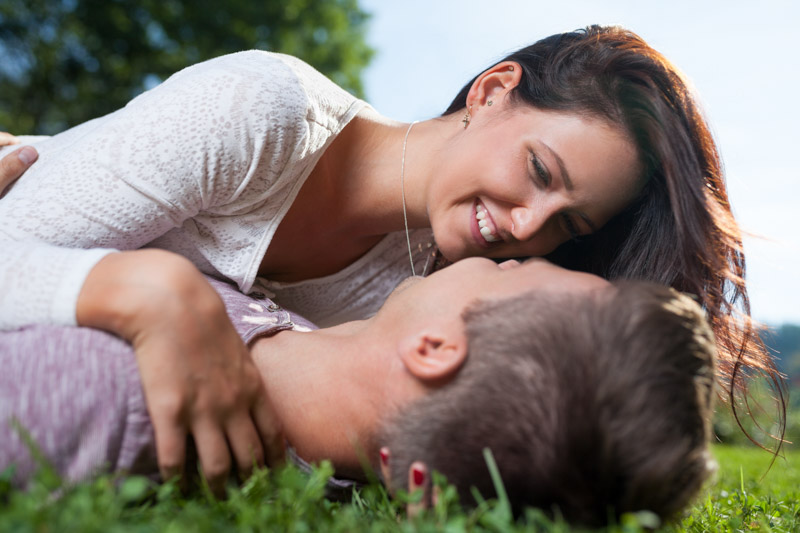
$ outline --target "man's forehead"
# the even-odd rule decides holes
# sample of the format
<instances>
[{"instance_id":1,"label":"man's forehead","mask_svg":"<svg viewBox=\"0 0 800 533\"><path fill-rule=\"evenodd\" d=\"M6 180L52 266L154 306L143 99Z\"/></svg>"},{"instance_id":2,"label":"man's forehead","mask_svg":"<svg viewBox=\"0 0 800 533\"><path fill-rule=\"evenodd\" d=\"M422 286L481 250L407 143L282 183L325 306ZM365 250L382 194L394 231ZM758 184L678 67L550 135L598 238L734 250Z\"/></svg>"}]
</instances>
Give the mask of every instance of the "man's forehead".
<instances>
[{"instance_id":1,"label":"man's forehead","mask_svg":"<svg viewBox=\"0 0 800 533\"><path fill-rule=\"evenodd\" d=\"M539 273L549 272L554 275L559 276L565 276L569 278L571 283L576 284L574 289L598 288L600 289L609 287L611 285L609 281L601 277L591 273L567 269L540 257L531 257L522 261L520 267L534 268L536 264L545 269Z\"/></svg>"}]
</instances>

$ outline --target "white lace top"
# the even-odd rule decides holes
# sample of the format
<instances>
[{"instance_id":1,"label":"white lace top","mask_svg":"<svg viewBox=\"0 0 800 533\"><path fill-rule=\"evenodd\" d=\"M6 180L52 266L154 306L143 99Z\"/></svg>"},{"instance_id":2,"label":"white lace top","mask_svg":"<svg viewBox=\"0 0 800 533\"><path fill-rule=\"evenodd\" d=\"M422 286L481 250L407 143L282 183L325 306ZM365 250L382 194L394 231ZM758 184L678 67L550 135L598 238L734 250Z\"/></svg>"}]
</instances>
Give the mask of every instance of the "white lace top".
<instances>
[{"instance_id":1,"label":"white lace top","mask_svg":"<svg viewBox=\"0 0 800 533\"><path fill-rule=\"evenodd\" d=\"M249 51L225 56L184 69L156 88L137 97L124 108L50 138L34 140L41 158L0 200L0 330L33 323L75 325L75 302L89 270L105 255L116 250L156 247L178 252L194 262L202 272L233 280L244 293L260 290L275 294L277 301L322 326L373 314L393 287L411 272L403 233L390 234L364 256L338 274L297 283L273 283L256 277L259 265L280 222L325 148L366 103L345 92L311 67L294 57L258 51ZM430 254L431 231L419 229L412 234L418 272Z\"/></svg>"}]
</instances>

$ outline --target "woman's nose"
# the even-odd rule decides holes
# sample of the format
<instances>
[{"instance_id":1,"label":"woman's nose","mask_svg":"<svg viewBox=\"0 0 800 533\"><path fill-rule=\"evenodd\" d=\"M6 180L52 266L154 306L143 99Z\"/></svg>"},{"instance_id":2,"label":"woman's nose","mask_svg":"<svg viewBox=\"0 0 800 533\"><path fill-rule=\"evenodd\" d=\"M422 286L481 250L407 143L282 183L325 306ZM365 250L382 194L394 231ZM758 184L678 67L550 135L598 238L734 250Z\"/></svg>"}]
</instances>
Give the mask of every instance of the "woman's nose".
<instances>
[{"instance_id":1,"label":"woman's nose","mask_svg":"<svg viewBox=\"0 0 800 533\"><path fill-rule=\"evenodd\" d=\"M529 205L516 207L511 210L511 233L515 240L519 242L526 242L532 240L542 229L548 220L549 216L541 206Z\"/></svg>"}]
</instances>

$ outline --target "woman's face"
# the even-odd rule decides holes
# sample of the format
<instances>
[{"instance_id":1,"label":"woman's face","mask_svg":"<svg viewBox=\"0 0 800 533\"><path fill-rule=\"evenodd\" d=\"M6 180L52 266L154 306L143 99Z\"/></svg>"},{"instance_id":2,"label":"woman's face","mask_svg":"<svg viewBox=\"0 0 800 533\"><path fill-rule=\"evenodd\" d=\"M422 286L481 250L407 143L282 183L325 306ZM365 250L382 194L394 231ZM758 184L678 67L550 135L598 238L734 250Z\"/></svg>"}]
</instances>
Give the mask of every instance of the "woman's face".
<instances>
[{"instance_id":1,"label":"woman's face","mask_svg":"<svg viewBox=\"0 0 800 533\"><path fill-rule=\"evenodd\" d=\"M617 129L600 119L582 117L577 114L539 110L528 106L510 104L507 99L502 98L491 105L472 110L473 117L468 127L455 138L441 158L442 164L430 182L427 208L436 241L444 255L452 261L471 256L502 257L541 256L547 254L566 241L593 233L632 202L639 190L640 167L635 146Z\"/></svg>"}]
</instances>

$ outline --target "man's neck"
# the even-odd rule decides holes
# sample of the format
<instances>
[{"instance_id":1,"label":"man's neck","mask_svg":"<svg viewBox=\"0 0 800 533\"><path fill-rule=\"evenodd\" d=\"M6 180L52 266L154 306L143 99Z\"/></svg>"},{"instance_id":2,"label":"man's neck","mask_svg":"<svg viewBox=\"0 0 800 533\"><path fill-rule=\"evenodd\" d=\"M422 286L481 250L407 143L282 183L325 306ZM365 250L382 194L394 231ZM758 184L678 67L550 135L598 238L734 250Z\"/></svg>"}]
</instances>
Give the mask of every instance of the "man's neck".
<instances>
[{"instance_id":1,"label":"man's neck","mask_svg":"<svg viewBox=\"0 0 800 533\"><path fill-rule=\"evenodd\" d=\"M370 357L366 322L356 322L333 328L308 332L283 331L274 336L258 339L251 346L252 356L262 375L269 399L282 424L285 436L301 457L310 462L330 459L339 475L358 477L361 472L360 460L374 460L377 454L373 440L384 408L386 370L381 357Z\"/></svg>"}]
</instances>

